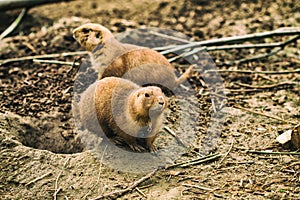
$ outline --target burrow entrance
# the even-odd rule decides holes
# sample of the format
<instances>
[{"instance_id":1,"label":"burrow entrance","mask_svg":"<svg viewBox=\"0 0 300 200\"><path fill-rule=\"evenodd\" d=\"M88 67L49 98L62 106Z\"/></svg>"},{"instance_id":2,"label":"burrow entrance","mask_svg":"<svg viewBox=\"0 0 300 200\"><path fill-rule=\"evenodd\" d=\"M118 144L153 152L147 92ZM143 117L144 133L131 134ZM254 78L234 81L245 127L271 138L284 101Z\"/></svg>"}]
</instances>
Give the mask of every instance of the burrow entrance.
<instances>
[{"instance_id":1,"label":"burrow entrance","mask_svg":"<svg viewBox=\"0 0 300 200\"><path fill-rule=\"evenodd\" d=\"M1 128L7 131L6 136L7 136L22 143L23 145L37 149L46 150L56 153L69 154L82 152L84 148L80 141L75 137L74 130L70 127L64 127L65 123L61 122L56 116L46 116L40 119L34 118L24 117L17 115L9 113L5 113L1 118Z\"/></svg>"}]
</instances>

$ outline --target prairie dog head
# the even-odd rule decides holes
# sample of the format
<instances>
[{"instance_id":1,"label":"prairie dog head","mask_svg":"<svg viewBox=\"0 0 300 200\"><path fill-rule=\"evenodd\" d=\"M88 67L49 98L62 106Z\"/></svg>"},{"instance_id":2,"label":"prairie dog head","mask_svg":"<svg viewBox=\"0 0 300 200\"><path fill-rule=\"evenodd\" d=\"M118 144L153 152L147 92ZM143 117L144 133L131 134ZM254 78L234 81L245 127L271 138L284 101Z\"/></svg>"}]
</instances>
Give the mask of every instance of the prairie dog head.
<instances>
[{"instance_id":1,"label":"prairie dog head","mask_svg":"<svg viewBox=\"0 0 300 200\"><path fill-rule=\"evenodd\" d=\"M137 90L134 95L135 100L134 101L132 106L136 112L136 114L142 117L147 117L151 116L160 115L166 107L167 105L167 99L160 88L158 87L152 86L148 86L150 87L144 87Z\"/></svg>"},{"instance_id":2,"label":"prairie dog head","mask_svg":"<svg viewBox=\"0 0 300 200\"><path fill-rule=\"evenodd\" d=\"M89 23L82 25L77 28L73 30L73 36L76 41L83 47L88 51L92 51L93 49L99 45L104 43L105 41L114 37L112 33L105 27L99 24L92 23Z\"/></svg>"}]
</instances>

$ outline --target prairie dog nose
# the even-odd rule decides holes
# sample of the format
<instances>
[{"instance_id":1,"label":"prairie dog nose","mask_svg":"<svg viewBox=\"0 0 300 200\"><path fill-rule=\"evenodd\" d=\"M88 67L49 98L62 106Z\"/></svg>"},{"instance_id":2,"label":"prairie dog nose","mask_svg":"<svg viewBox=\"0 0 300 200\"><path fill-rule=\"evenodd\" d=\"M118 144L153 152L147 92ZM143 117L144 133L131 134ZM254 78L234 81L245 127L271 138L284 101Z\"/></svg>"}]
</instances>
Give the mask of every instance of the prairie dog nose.
<instances>
[{"instance_id":1,"label":"prairie dog nose","mask_svg":"<svg viewBox=\"0 0 300 200\"><path fill-rule=\"evenodd\" d=\"M159 105L163 106L165 104L165 100L163 96L159 96L158 99L158 101Z\"/></svg>"}]
</instances>

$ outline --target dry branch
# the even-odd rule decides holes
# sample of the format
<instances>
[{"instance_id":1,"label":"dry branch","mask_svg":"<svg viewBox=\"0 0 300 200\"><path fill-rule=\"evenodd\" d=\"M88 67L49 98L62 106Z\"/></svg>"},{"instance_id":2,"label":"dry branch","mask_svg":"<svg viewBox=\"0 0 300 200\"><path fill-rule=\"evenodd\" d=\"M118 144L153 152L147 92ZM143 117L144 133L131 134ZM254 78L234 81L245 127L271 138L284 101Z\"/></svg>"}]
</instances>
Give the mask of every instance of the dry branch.
<instances>
[{"instance_id":1,"label":"dry branch","mask_svg":"<svg viewBox=\"0 0 300 200\"><path fill-rule=\"evenodd\" d=\"M266 151L262 151L250 150L246 152L249 152L247 153L260 154L266 154L281 155L300 155L300 152L278 152Z\"/></svg>"},{"instance_id":2,"label":"dry branch","mask_svg":"<svg viewBox=\"0 0 300 200\"><path fill-rule=\"evenodd\" d=\"M182 146L186 148L188 147L176 134L175 132L174 134L174 130L173 132L169 127L165 126L164 127L164 128L170 135L176 139L177 143L178 143Z\"/></svg>"},{"instance_id":3,"label":"dry branch","mask_svg":"<svg viewBox=\"0 0 300 200\"><path fill-rule=\"evenodd\" d=\"M57 61L59 60L49 60L37 59L33 59L33 62L41 63L54 64L66 65L73 66L78 66L81 65L77 62L73 63L75 62Z\"/></svg>"},{"instance_id":4,"label":"dry branch","mask_svg":"<svg viewBox=\"0 0 300 200\"><path fill-rule=\"evenodd\" d=\"M285 74L296 73L300 73L300 69L296 69L294 70L278 71L260 71L244 70L207 70L203 72L206 73L215 72L226 73L236 73L253 74L265 74L272 75ZM195 71L201 71L196 69Z\"/></svg>"},{"instance_id":5,"label":"dry branch","mask_svg":"<svg viewBox=\"0 0 300 200\"><path fill-rule=\"evenodd\" d=\"M205 159L193 162L189 162L186 164L181 165L180 167L184 168L185 167L192 166L190 165L195 165L210 161L217 159L221 157L222 156L218 154L218 155L213 156Z\"/></svg>"},{"instance_id":6,"label":"dry branch","mask_svg":"<svg viewBox=\"0 0 300 200\"><path fill-rule=\"evenodd\" d=\"M295 85L298 83L292 82L283 82L281 83L269 85L264 85L260 86L256 85L252 85L241 83L236 83L237 85L253 89L270 89L279 87L284 86L288 86Z\"/></svg>"},{"instance_id":7,"label":"dry branch","mask_svg":"<svg viewBox=\"0 0 300 200\"><path fill-rule=\"evenodd\" d=\"M220 155L218 154L213 154L205 156L204 156L194 159L186 161L183 162L170 165L166 165L165 168L166 169L172 168L174 167L181 166L191 163L197 162L199 161L208 159L212 157L214 158L216 156L220 157Z\"/></svg>"},{"instance_id":8,"label":"dry branch","mask_svg":"<svg viewBox=\"0 0 300 200\"><path fill-rule=\"evenodd\" d=\"M177 52L185 49L197 47L202 46L217 46L225 44L236 43L242 42L250 40L258 39L276 36L298 35L300 34L300 27L289 27L285 28L281 28L271 31L264 32L245 35L239 36L226 37L217 39L214 39L197 42L193 42L189 44L178 45L174 48L169 49L161 52L161 54L165 54Z\"/></svg>"},{"instance_id":9,"label":"dry branch","mask_svg":"<svg viewBox=\"0 0 300 200\"><path fill-rule=\"evenodd\" d=\"M28 56L17 58L13 58L2 60L0 60L0 66L4 64L10 63L11 62L15 62L28 60L39 59L47 58L64 57L68 56L83 55L88 54L88 52L86 51L79 51L77 52L70 52L62 53L50 54L40 55L32 56Z\"/></svg>"},{"instance_id":10,"label":"dry branch","mask_svg":"<svg viewBox=\"0 0 300 200\"><path fill-rule=\"evenodd\" d=\"M48 175L52 175L52 172L47 172L47 173L40 176L25 184L25 186L27 186L40 180L44 178L45 177L50 176Z\"/></svg>"}]
</instances>

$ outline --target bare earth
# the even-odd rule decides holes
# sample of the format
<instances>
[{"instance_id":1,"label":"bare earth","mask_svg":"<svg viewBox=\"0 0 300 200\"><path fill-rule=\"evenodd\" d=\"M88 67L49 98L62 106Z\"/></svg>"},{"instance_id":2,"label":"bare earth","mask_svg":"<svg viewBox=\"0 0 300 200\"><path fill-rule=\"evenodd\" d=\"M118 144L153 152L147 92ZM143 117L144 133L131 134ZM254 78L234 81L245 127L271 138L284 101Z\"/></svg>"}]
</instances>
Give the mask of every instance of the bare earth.
<instances>
[{"instance_id":1,"label":"bare earth","mask_svg":"<svg viewBox=\"0 0 300 200\"><path fill-rule=\"evenodd\" d=\"M187 139L189 148L175 148L164 156L174 158L161 165L178 163L197 158L197 156L215 153L221 157L199 164L159 169L156 173L133 189L119 196L118 199L300 199L300 155L253 154L248 150L284 152L298 151L290 143L283 145L276 142L276 137L280 134L300 123L300 100L299 73L277 74L251 74L231 72L220 72L223 84L210 91L208 80L215 80L213 75L205 74L202 70L194 73L189 82L195 92L195 98L190 97L186 100L197 109L183 108L178 106L182 99L172 100L168 110L169 116L165 123L182 138L193 133L193 138ZM114 149L102 149L97 157L76 137L80 131L75 128L72 108L73 86L78 77L79 66L74 65L41 63L27 60L7 63L0 66L0 178L0 199L92 199L110 192L124 189L151 171L153 166L160 165L158 158L152 160L140 155L138 161L132 161L135 157L125 157ZM28 14L19 27L8 37L0 42L0 62L5 59L48 54L84 51L72 37L72 30L82 24L88 22L100 23L107 27L115 34L127 39L126 31L139 28L155 27L175 30L182 33L196 41L268 31L283 27L300 27L300 0L279 0L223 1L174 1L170 0L158 1L135 0L125 1L95 0L83 1L79 0L41 6L30 9ZM249 49L208 52L220 70L282 71L300 69L300 45L299 40L286 46L284 50L270 57L238 64L225 65L225 63L268 52L271 49ZM0 33L16 18L20 10L15 10L0 13L1 24ZM134 43L142 45L153 41L154 46L164 46L168 44L149 37L136 35ZM72 55L48 58L54 60L83 63L86 55ZM170 141L175 140L163 129L156 142L157 146L162 148ZM273 37L251 42L256 43L281 41L290 37ZM187 63L182 58L173 63L181 73ZM262 113L282 120L275 119L246 111L241 108ZM294 82L268 88L264 86L287 82ZM128 168L122 165L126 162L133 165ZM225 88L225 93L217 88Z\"/></svg>"}]
</instances>

